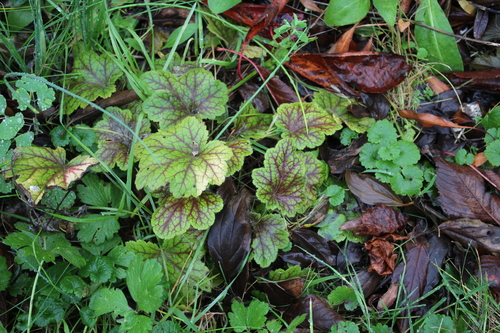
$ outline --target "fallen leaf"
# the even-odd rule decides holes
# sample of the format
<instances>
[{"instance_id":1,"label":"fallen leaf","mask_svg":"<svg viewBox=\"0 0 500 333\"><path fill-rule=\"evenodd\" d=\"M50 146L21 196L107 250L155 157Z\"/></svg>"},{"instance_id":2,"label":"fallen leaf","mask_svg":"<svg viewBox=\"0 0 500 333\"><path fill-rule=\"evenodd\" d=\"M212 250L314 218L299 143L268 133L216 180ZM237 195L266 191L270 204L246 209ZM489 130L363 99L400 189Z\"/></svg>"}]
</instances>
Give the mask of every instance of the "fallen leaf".
<instances>
[{"instance_id":1,"label":"fallen leaf","mask_svg":"<svg viewBox=\"0 0 500 333\"><path fill-rule=\"evenodd\" d=\"M351 192L359 198L363 202L369 205L384 204L388 206L405 206L400 197L393 192L389 185L381 183L371 176L366 174L359 174L347 169L345 176L346 182Z\"/></svg>"},{"instance_id":2,"label":"fallen leaf","mask_svg":"<svg viewBox=\"0 0 500 333\"><path fill-rule=\"evenodd\" d=\"M354 26L344 33L341 36L332 46L326 53L329 54L343 53L347 52L352 51L350 47L352 42L353 42L353 36L354 32L357 27L357 23Z\"/></svg>"},{"instance_id":3,"label":"fallen leaf","mask_svg":"<svg viewBox=\"0 0 500 333\"><path fill-rule=\"evenodd\" d=\"M434 115L427 113L418 113L414 111L410 110L398 110L399 115L406 118L415 120L420 123L423 127L427 127L438 126L442 127L461 128L470 129L474 127L462 126L454 123L450 121Z\"/></svg>"},{"instance_id":4,"label":"fallen leaf","mask_svg":"<svg viewBox=\"0 0 500 333\"><path fill-rule=\"evenodd\" d=\"M485 70L462 72L455 72L441 73L445 76L456 86L465 85L469 88L477 89L492 90L500 90L500 68L490 68Z\"/></svg>"},{"instance_id":5,"label":"fallen leaf","mask_svg":"<svg viewBox=\"0 0 500 333\"><path fill-rule=\"evenodd\" d=\"M500 227L482 222L481 220L464 218L453 221L446 222L439 225L439 230L443 233L462 245L464 247L472 246L478 250L480 254L492 254L496 256L500 256Z\"/></svg>"},{"instance_id":6,"label":"fallen leaf","mask_svg":"<svg viewBox=\"0 0 500 333\"><path fill-rule=\"evenodd\" d=\"M436 173L437 174L436 183L440 196L438 200L444 212L452 219L464 218L477 219L487 222L495 222L500 224L500 197L496 194L487 192L485 186L483 177L475 172L472 168L445 161L440 158L436 158L436 164L437 168Z\"/></svg>"},{"instance_id":7,"label":"fallen leaf","mask_svg":"<svg viewBox=\"0 0 500 333\"><path fill-rule=\"evenodd\" d=\"M332 252L326 240L315 232L308 229L300 229L292 231L292 239L293 245L292 250L282 254L281 256L285 261L295 265L299 265L302 267L307 267L311 265L318 265L324 268L324 263L333 267L335 260L335 256Z\"/></svg>"},{"instance_id":8,"label":"fallen leaf","mask_svg":"<svg viewBox=\"0 0 500 333\"><path fill-rule=\"evenodd\" d=\"M383 234L391 234L400 231L406 224L406 218L398 211L383 204L382 205L370 208L363 212L362 216L344 223L340 228L340 230L349 230L356 231L356 235L371 236L379 236Z\"/></svg>"},{"instance_id":9,"label":"fallen leaf","mask_svg":"<svg viewBox=\"0 0 500 333\"><path fill-rule=\"evenodd\" d=\"M426 79L427 84L436 95L438 95L442 93L451 89L448 84L444 83L443 81L432 75L429 75Z\"/></svg>"},{"instance_id":10,"label":"fallen leaf","mask_svg":"<svg viewBox=\"0 0 500 333\"><path fill-rule=\"evenodd\" d=\"M395 268L395 262L397 258L397 255L393 253L394 247L392 243L385 239L377 237L373 237L372 239L365 243L365 248L369 251L370 263L370 270L376 271L380 275L389 275L393 273Z\"/></svg>"},{"instance_id":11,"label":"fallen leaf","mask_svg":"<svg viewBox=\"0 0 500 333\"><path fill-rule=\"evenodd\" d=\"M286 310L283 315L286 321L290 323L295 318L303 314L307 314L307 319L299 327L309 328L309 323L313 324L315 329L326 332L330 331L331 327L341 322L346 320L336 312L324 301L317 296L309 293L303 300L298 303L293 305ZM312 318L309 317L312 312Z\"/></svg>"},{"instance_id":12,"label":"fallen leaf","mask_svg":"<svg viewBox=\"0 0 500 333\"><path fill-rule=\"evenodd\" d=\"M476 277L484 279L488 282L490 291L491 291L497 302L500 300L500 258L488 255L484 255L480 257L480 264L478 268L475 273Z\"/></svg>"},{"instance_id":13,"label":"fallen leaf","mask_svg":"<svg viewBox=\"0 0 500 333\"><path fill-rule=\"evenodd\" d=\"M278 106L285 103L292 103L299 102L296 92L289 86L282 81L282 80L275 76L269 80L266 86L268 90L272 93ZM264 67L256 65L259 71L262 76L262 80L266 80L270 75L269 70Z\"/></svg>"},{"instance_id":14,"label":"fallen leaf","mask_svg":"<svg viewBox=\"0 0 500 333\"><path fill-rule=\"evenodd\" d=\"M301 278L293 278L278 282L274 282L258 281L259 284L263 289L268 298L270 303L276 306L290 305L294 301L301 296L304 289L305 279Z\"/></svg>"},{"instance_id":15,"label":"fallen leaf","mask_svg":"<svg viewBox=\"0 0 500 333\"><path fill-rule=\"evenodd\" d=\"M388 290L381 296L378 302L376 307L377 311L385 311L385 308L389 308L393 305L397 298L399 294L399 290L400 284L398 283L392 283Z\"/></svg>"},{"instance_id":16,"label":"fallen leaf","mask_svg":"<svg viewBox=\"0 0 500 333\"><path fill-rule=\"evenodd\" d=\"M271 4L267 6L263 13L255 20L251 26L250 30L248 31L242 46L242 50L245 49L246 45L252 40L254 36L267 27L273 21L280 11L282 11L286 4L287 4L288 0L274 0Z\"/></svg>"},{"instance_id":17,"label":"fallen leaf","mask_svg":"<svg viewBox=\"0 0 500 333\"><path fill-rule=\"evenodd\" d=\"M324 11L318 7L314 1L312 0L300 0L300 1L305 8L311 10L311 11L315 11L320 13L324 13Z\"/></svg>"}]
</instances>

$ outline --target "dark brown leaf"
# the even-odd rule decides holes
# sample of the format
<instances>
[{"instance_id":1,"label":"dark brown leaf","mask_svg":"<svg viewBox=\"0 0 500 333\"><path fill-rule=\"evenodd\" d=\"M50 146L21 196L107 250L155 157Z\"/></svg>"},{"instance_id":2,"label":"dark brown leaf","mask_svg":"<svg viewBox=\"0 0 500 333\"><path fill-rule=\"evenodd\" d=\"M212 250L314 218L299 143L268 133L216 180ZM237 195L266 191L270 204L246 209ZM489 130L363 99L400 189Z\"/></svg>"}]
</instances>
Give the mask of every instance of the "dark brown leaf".
<instances>
[{"instance_id":1,"label":"dark brown leaf","mask_svg":"<svg viewBox=\"0 0 500 333\"><path fill-rule=\"evenodd\" d=\"M265 10L261 14L253 23L245 38L242 49L260 32L264 29L268 27L271 22L273 21L280 11L282 11L286 4L287 4L288 0L274 0L271 4L267 6Z\"/></svg>"},{"instance_id":2,"label":"dark brown leaf","mask_svg":"<svg viewBox=\"0 0 500 333\"><path fill-rule=\"evenodd\" d=\"M333 174L340 174L344 173L347 169L357 157L362 147L367 141L366 136L362 136L352 141L351 145L341 150L335 150L330 148L325 145L320 147L320 153L323 159L326 160L330 168L330 172Z\"/></svg>"},{"instance_id":3,"label":"dark brown leaf","mask_svg":"<svg viewBox=\"0 0 500 333\"><path fill-rule=\"evenodd\" d=\"M287 309L283 315L286 321L290 322L295 318L305 314L307 315L306 320L300 326L305 328L309 328L309 322L313 323L315 329L326 332L330 331L331 327L338 324L340 322L345 321L345 319L329 307L330 306L316 295L311 294L306 296L303 300ZM312 318L308 317L312 312Z\"/></svg>"},{"instance_id":4,"label":"dark brown leaf","mask_svg":"<svg viewBox=\"0 0 500 333\"><path fill-rule=\"evenodd\" d=\"M356 231L356 235L371 236L379 236L383 234L391 234L400 231L406 224L406 218L398 211L383 204L372 208L370 208L363 212L362 216L344 223L340 228L342 230L349 230Z\"/></svg>"},{"instance_id":5,"label":"dark brown leaf","mask_svg":"<svg viewBox=\"0 0 500 333\"><path fill-rule=\"evenodd\" d=\"M292 232L292 239L293 245L292 250L282 254L282 257L285 261L295 265L299 265L302 267L307 267L311 265L317 265L324 267L324 263L331 266L335 263L335 256L331 251L329 246L326 240L315 232L308 229L299 229ZM323 263L317 261L319 260L323 262Z\"/></svg>"},{"instance_id":6,"label":"dark brown leaf","mask_svg":"<svg viewBox=\"0 0 500 333\"><path fill-rule=\"evenodd\" d=\"M395 262L397 258L397 255L393 253L394 245L386 239L377 237L373 237L372 239L365 243L365 248L369 251L370 263L371 261L370 270L376 271L380 275L389 275L393 273L395 268Z\"/></svg>"},{"instance_id":7,"label":"dark brown leaf","mask_svg":"<svg viewBox=\"0 0 500 333\"><path fill-rule=\"evenodd\" d=\"M273 77L267 84L267 88L272 94L276 100L276 104L280 105L284 103L294 103L299 101L296 92L290 87L277 77ZM257 66L262 76L262 79L265 80L269 77L270 73L266 68L261 66Z\"/></svg>"},{"instance_id":8,"label":"dark brown leaf","mask_svg":"<svg viewBox=\"0 0 500 333\"><path fill-rule=\"evenodd\" d=\"M365 174L359 174L347 169L345 176L346 182L351 192L359 198L363 202L369 205L384 204L388 206L403 206L407 204L404 204L399 196L395 194L389 186L378 181L372 176Z\"/></svg>"},{"instance_id":9,"label":"dark brown leaf","mask_svg":"<svg viewBox=\"0 0 500 333\"><path fill-rule=\"evenodd\" d=\"M301 278L294 278L278 282L267 282L263 281L258 283L263 287L264 292L265 292L270 303L276 306L280 306L289 305L294 301L301 296L304 288L305 280Z\"/></svg>"},{"instance_id":10,"label":"dark brown leaf","mask_svg":"<svg viewBox=\"0 0 500 333\"><path fill-rule=\"evenodd\" d=\"M443 73L453 84L458 86L465 84L469 88L489 90L500 90L500 68L489 68L491 69L484 70L464 72L453 72Z\"/></svg>"},{"instance_id":11,"label":"dark brown leaf","mask_svg":"<svg viewBox=\"0 0 500 333\"><path fill-rule=\"evenodd\" d=\"M489 285L490 290L498 303L500 299L500 258L495 257L490 255L484 255L480 257L480 265L477 270L475 274L477 278L485 278Z\"/></svg>"},{"instance_id":12,"label":"dark brown leaf","mask_svg":"<svg viewBox=\"0 0 500 333\"><path fill-rule=\"evenodd\" d=\"M471 168L467 166L462 166L437 158L436 160L437 172L436 185L438 188L440 196L438 200L441 205L444 212L452 219L462 218L479 219L486 222L495 222L500 224L500 196L487 192L485 186L483 178Z\"/></svg>"},{"instance_id":13,"label":"dark brown leaf","mask_svg":"<svg viewBox=\"0 0 500 333\"><path fill-rule=\"evenodd\" d=\"M359 281L359 284L362 288L363 294L365 298L368 298L378 286L381 280L381 276L376 273L375 271L361 270L357 272L357 277L356 275L355 281Z\"/></svg>"},{"instance_id":14,"label":"dark brown leaf","mask_svg":"<svg viewBox=\"0 0 500 333\"><path fill-rule=\"evenodd\" d=\"M434 115L427 113L418 113L414 111L410 110L399 110L399 115L406 118L415 120L420 123L424 127L430 127L435 126L455 128L464 128L469 129L474 127L462 126L457 124L450 121Z\"/></svg>"},{"instance_id":15,"label":"dark brown leaf","mask_svg":"<svg viewBox=\"0 0 500 333\"><path fill-rule=\"evenodd\" d=\"M440 231L459 243L464 247L472 246L478 250L480 254L492 254L500 257L500 227L482 222L481 220L467 219L458 219L460 220L451 221L440 224L439 227Z\"/></svg>"}]
</instances>

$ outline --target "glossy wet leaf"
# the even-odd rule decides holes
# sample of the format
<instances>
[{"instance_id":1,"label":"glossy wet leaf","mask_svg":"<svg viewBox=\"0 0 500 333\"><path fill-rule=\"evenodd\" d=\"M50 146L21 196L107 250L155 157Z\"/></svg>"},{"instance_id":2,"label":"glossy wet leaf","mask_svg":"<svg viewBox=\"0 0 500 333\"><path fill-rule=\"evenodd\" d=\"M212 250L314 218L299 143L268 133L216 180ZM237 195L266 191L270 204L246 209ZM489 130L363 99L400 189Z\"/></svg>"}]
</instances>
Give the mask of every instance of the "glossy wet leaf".
<instances>
[{"instance_id":1,"label":"glossy wet leaf","mask_svg":"<svg viewBox=\"0 0 500 333\"><path fill-rule=\"evenodd\" d=\"M153 230L158 237L168 239L177 235L181 235L187 231L191 226L200 230L205 230L213 224L215 219L215 213L220 211L223 207L222 199L218 195L208 192L203 192L199 197L191 197L177 198L171 194L167 194L161 197L158 203L158 207L153 214L151 223L153 227Z\"/></svg>"},{"instance_id":2,"label":"glossy wet leaf","mask_svg":"<svg viewBox=\"0 0 500 333\"><path fill-rule=\"evenodd\" d=\"M228 142L227 145L231 150L233 154L231 158L227 161L228 167L227 176L231 175L240 170L243 166L245 157L253 153L253 151L250 140L241 138Z\"/></svg>"},{"instance_id":3,"label":"glossy wet leaf","mask_svg":"<svg viewBox=\"0 0 500 333\"><path fill-rule=\"evenodd\" d=\"M153 91L152 95L145 100L143 104L143 108L149 119L159 123L161 129L167 129L178 122L187 117L193 116L200 120L203 119L214 119L218 116L222 115L226 110L226 104L228 100L228 94L227 87L221 82L215 79L211 73L203 69L194 69L179 77L171 73L163 71L152 71L148 72L142 76L143 82Z\"/></svg>"},{"instance_id":4,"label":"glossy wet leaf","mask_svg":"<svg viewBox=\"0 0 500 333\"><path fill-rule=\"evenodd\" d=\"M156 259L149 259L145 260L140 256L135 256L135 258L131 261L127 271L126 283L132 297L137 303L139 309L149 313L154 312L161 306L165 299L165 293L163 288L160 283L163 277L162 265Z\"/></svg>"},{"instance_id":5,"label":"glossy wet leaf","mask_svg":"<svg viewBox=\"0 0 500 333\"><path fill-rule=\"evenodd\" d=\"M24 119L23 114L19 112L14 115L15 116L9 117L5 117L0 124L0 140L9 140L13 139L24 125Z\"/></svg>"},{"instance_id":6,"label":"glossy wet leaf","mask_svg":"<svg viewBox=\"0 0 500 333\"><path fill-rule=\"evenodd\" d=\"M332 26L342 26L356 23L362 19L367 15L370 8L370 0L356 0L352 1L346 0L331 0L326 10L324 19L326 23Z\"/></svg>"},{"instance_id":7,"label":"glossy wet leaf","mask_svg":"<svg viewBox=\"0 0 500 333\"><path fill-rule=\"evenodd\" d=\"M325 110L314 103L294 103L292 104L283 104L278 107L276 125L285 130L281 137L291 140L297 149L314 148L320 145L325 139L325 135L331 135L342 128L339 118L334 118Z\"/></svg>"},{"instance_id":8,"label":"glossy wet leaf","mask_svg":"<svg viewBox=\"0 0 500 333\"><path fill-rule=\"evenodd\" d=\"M253 224L255 236L252 243L252 247L254 250L254 260L264 269L277 259L278 250L287 247L289 243L286 220L279 215L275 214L261 216L262 217Z\"/></svg>"},{"instance_id":9,"label":"glossy wet leaf","mask_svg":"<svg viewBox=\"0 0 500 333\"><path fill-rule=\"evenodd\" d=\"M177 198L192 196L199 196L206 188L210 184L220 185L224 180L228 170L227 160L231 158L232 152L224 143L216 140L208 141L208 132L204 124L191 116L181 121L170 129L157 132L144 139L143 143L147 146L148 150L140 143L136 147L137 156L140 158L139 169L136 179L136 187L141 188L148 186L152 191L168 184L170 185L170 192Z\"/></svg>"},{"instance_id":10,"label":"glossy wet leaf","mask_svg":"<svg viewBox=\"0 0 500 333\"><path fill-rule=\"evenodd\" d=\"M105 98L110 97L116 90L115 81L123 74L118 65L106 54L99 55L92 51L87 51L79 54L75 60L72 74L78 76L71 80L71 86L70 90L77 95L91 101L93 101L100 97ZM85 107L87 103L73 97L67 97L65 104L65 111L68 115L80 107Z\"/></svg>"},{"instance_id":11,"label":"glossy wet leaf","mask_svg":"<svg viewBox=\"0 0 500 333\"><path fill-rule=\"evenodd\" d=\"M54 150L43 147L19 147L15 149L13 157L13 174L17 177L16 182L24 187L29 193L34 203L38 203L41 199L47 187L52 186L58 186L67 189L72 182L80 178L89 167L98 163L96 159L85 155L80 155L66 163L66 152L63 148L58 147Z\"/></svg>"},{"instance_id":12,"label":"glossy wet leaf","mask_svg":"<svg viewBox=\"0 0 500 333\"><path fill-rule=\"evenodd\" d=\"M410 119L416 120L418 122L424 127L430 127L435 126L455 128L471 128L466 126L462 126L445 119L429 113L418 113L414 111L410 110L398 110L400 116Z\"/></svg>"},{"instance_id":13,"label":"glossy wet leaf","mask_svg":"<svg viewBox=\"0 0 500 333\"><path fill-rule=\"evenodd\" d=\"M446 222L439 225L439 230L466 248L469 246L476 248L480 253L486 252L498 256L500 255L500 227L482 222L481 220L465 218Z\"/></svg>"},{"instance_id":14,"label":"glossy wet leaf","mask_svg":"<svg viewBox=\"0 0 500 333\"><path fill-rule=\"evenodd\" d=\"M97 137L98 149L96 153L97 157L111 168L116 166L122 170L126 170L128 166L130 151L132 147L134 136L129 129L136 130L137 126L137 114L133 113L129 110L125 110L115 107L110 107L105 110L118 119L118 121L105 113L102 120L95 124L94 128L97 132ZM150 133L150 124L148 120L143 118L139 127L137 135L142 138L147 137Z\"/></svg>"},{"instance_id":15,"label":"glossy wet leaf","mask_svg":"<svg viewBox=\"0 0 500 333\"><path fill-rule=\"evenodd\" d=\"M444 75L455 85L464 85L468 88L475 89L481 89L493 91L497 91L500 90L500 84L498 79L500 76L500 68L489 68L484 70L470 71L464 71L445 73Z\"/></svg>"},{"instance_id":16,"label":"glossy wet leaf","mask_svg":"<svg viewBox=\"0 0 500 333\"><path fill-rule=\"evenodd\" d=\"M403 206L404 204L400 197L394 193L394 192L389 186L378 181L372 176L365 174L359 174L348 170L346 173L346 181L349 188L360 200L369 205L382 204L395 207L398 206Z\"/></svg>"},{"instance_id":17,"label":"glossy wet leaf","mask_svg":"<svg viewBox=\"0 0 500 333\"><path fill-rule=\"evenodd\" d=\"M330 266L334 265L335 256L333 254L326 240L315 232L309 229L297 229L291 233L294 246L292 250L282 254L284 260L295 265L301 265L301 267L306 267L313 264L316 265L324 266L324 263ZM318 261L322 261L323 263L318 263Z\"/></svg>"},{"instance_id":18,"label":"glossy wet leaf","mask_svg":"<svg viewBox=\"0 0 500 333\"><path fill-rule=\"evenodd\" d=\"M252 24L249 31L248 31L243 44L243 48L259 33L263 30L267 28L274 19L278 16L279 12L283 10L288 0L273 0L273 2L265 8L265 9L257 18Z\"/></svg>"}]
</instances>

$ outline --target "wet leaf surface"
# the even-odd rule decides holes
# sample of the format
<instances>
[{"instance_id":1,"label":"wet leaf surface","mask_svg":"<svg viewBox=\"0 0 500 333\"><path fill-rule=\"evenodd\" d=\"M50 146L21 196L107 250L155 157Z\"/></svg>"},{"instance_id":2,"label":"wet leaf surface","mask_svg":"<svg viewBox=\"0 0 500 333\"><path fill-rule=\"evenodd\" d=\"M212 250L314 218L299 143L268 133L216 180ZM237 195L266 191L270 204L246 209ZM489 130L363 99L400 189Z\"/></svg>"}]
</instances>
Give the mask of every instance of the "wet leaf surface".
<instances>
[{"instance_id":1,"label":"wet leaf surface","mask_svg":"<svg viewBox=\"0 0 500 333\"><path fill-rule=\"evenodd\" d=\"M491 68L486 70L471 71L467 72L457 72L443 73L454 85L460 86L465 84L469 88L477 89L494 90L500 90L500 69L496 68Z\"/></svg>"},{"instance_id":2,"label":"wet leaf surface","mask_svg":"<svg viewBox=\"0 0 500 333\"><path fill-rule=\"evenodd\" d=\"M332 252L326 240L315 232L308 229L299 229L292 232L292 238L293 246L292 250L281 254L282 258L289 263L303 267L307 267L310 265L319 265L323 267L325 263L328 265L333 266L335 262L335 256Z\"/></svg>"},{"instance_id":3,"label":"wet leaf surface","mask_svg":"<svg viewBox=\"0 0 500 333\"><path fill-rule=\"evenodd\" d=\"M490 253L496 255L500 255L500 227L482 222L481 220L473 219L458 219L458 220L446 222L439 225L439 230L454 240L460 243L463 247L467 248L469 245L477 249L482 254Z\"/></svg>"},{"instance_id":4,"label":"wet leaf surface","mask_svg":"<svg viewBox=\"0 0 500 333\"><path fill-rule=\"evenodd\" d=\"M490 291L491 291L497 302L500 300L500 258L494 256L488 255L484 255L480 257L480 263L478 268L475 274L478 277L484 278L489 284Z\"/></svg>"},{"instance_id":5,"label":"wet leaf surface","mask_svg":"<svg viewBox=\"0 0 500 333\"><path fill-rule=\"evenodd\" d=\"M370 205L383 204L395 207L405 205L399 196L395 194L389 186L376 180L374 177L366 174L359 174L347 169L345 176L347 184L350 190L363 202Z\"/></svg>"},{"instance_id":6,"label":"wet leaf surface","mask_svg":"<svg viewBox=\"0 0 500 333\"><path fill-rule=\"evenodd\" d=\"M411 110L398 110L400 116L418 121L423 127L440 126L440 127L463 128L471 128L466 126L461 126L448 120L439 117L428 113L417 113Z\"/></svg>"}]
</instances>

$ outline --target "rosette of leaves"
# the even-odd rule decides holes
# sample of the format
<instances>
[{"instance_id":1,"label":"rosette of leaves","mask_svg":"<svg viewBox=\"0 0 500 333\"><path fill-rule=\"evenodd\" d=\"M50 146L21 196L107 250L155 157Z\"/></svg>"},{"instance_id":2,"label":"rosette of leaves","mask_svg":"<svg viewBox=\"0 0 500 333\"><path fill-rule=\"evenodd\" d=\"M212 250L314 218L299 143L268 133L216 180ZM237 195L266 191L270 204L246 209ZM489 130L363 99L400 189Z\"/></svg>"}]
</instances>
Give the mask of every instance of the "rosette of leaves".
<instances>
[{"instance_id":1,"label":"rosette of leaves","mask_svg":"<svg viewBox=\"0 0 500 333\"><path fill-rule=\"evenodd\" d=\"M143 109L151 120L159 123L160 129L166 129L187 117L193 116L200 120L203 119L213 119L225 113L228 99L228 94L227 87L221 82L215 79L211 73L203 69L198 68L191 70L179 77L169 72L160 70L147 72L142 76L142 80L152 93L150 97L145 100L143 105Z\"/></svg>"}]
</instances>

